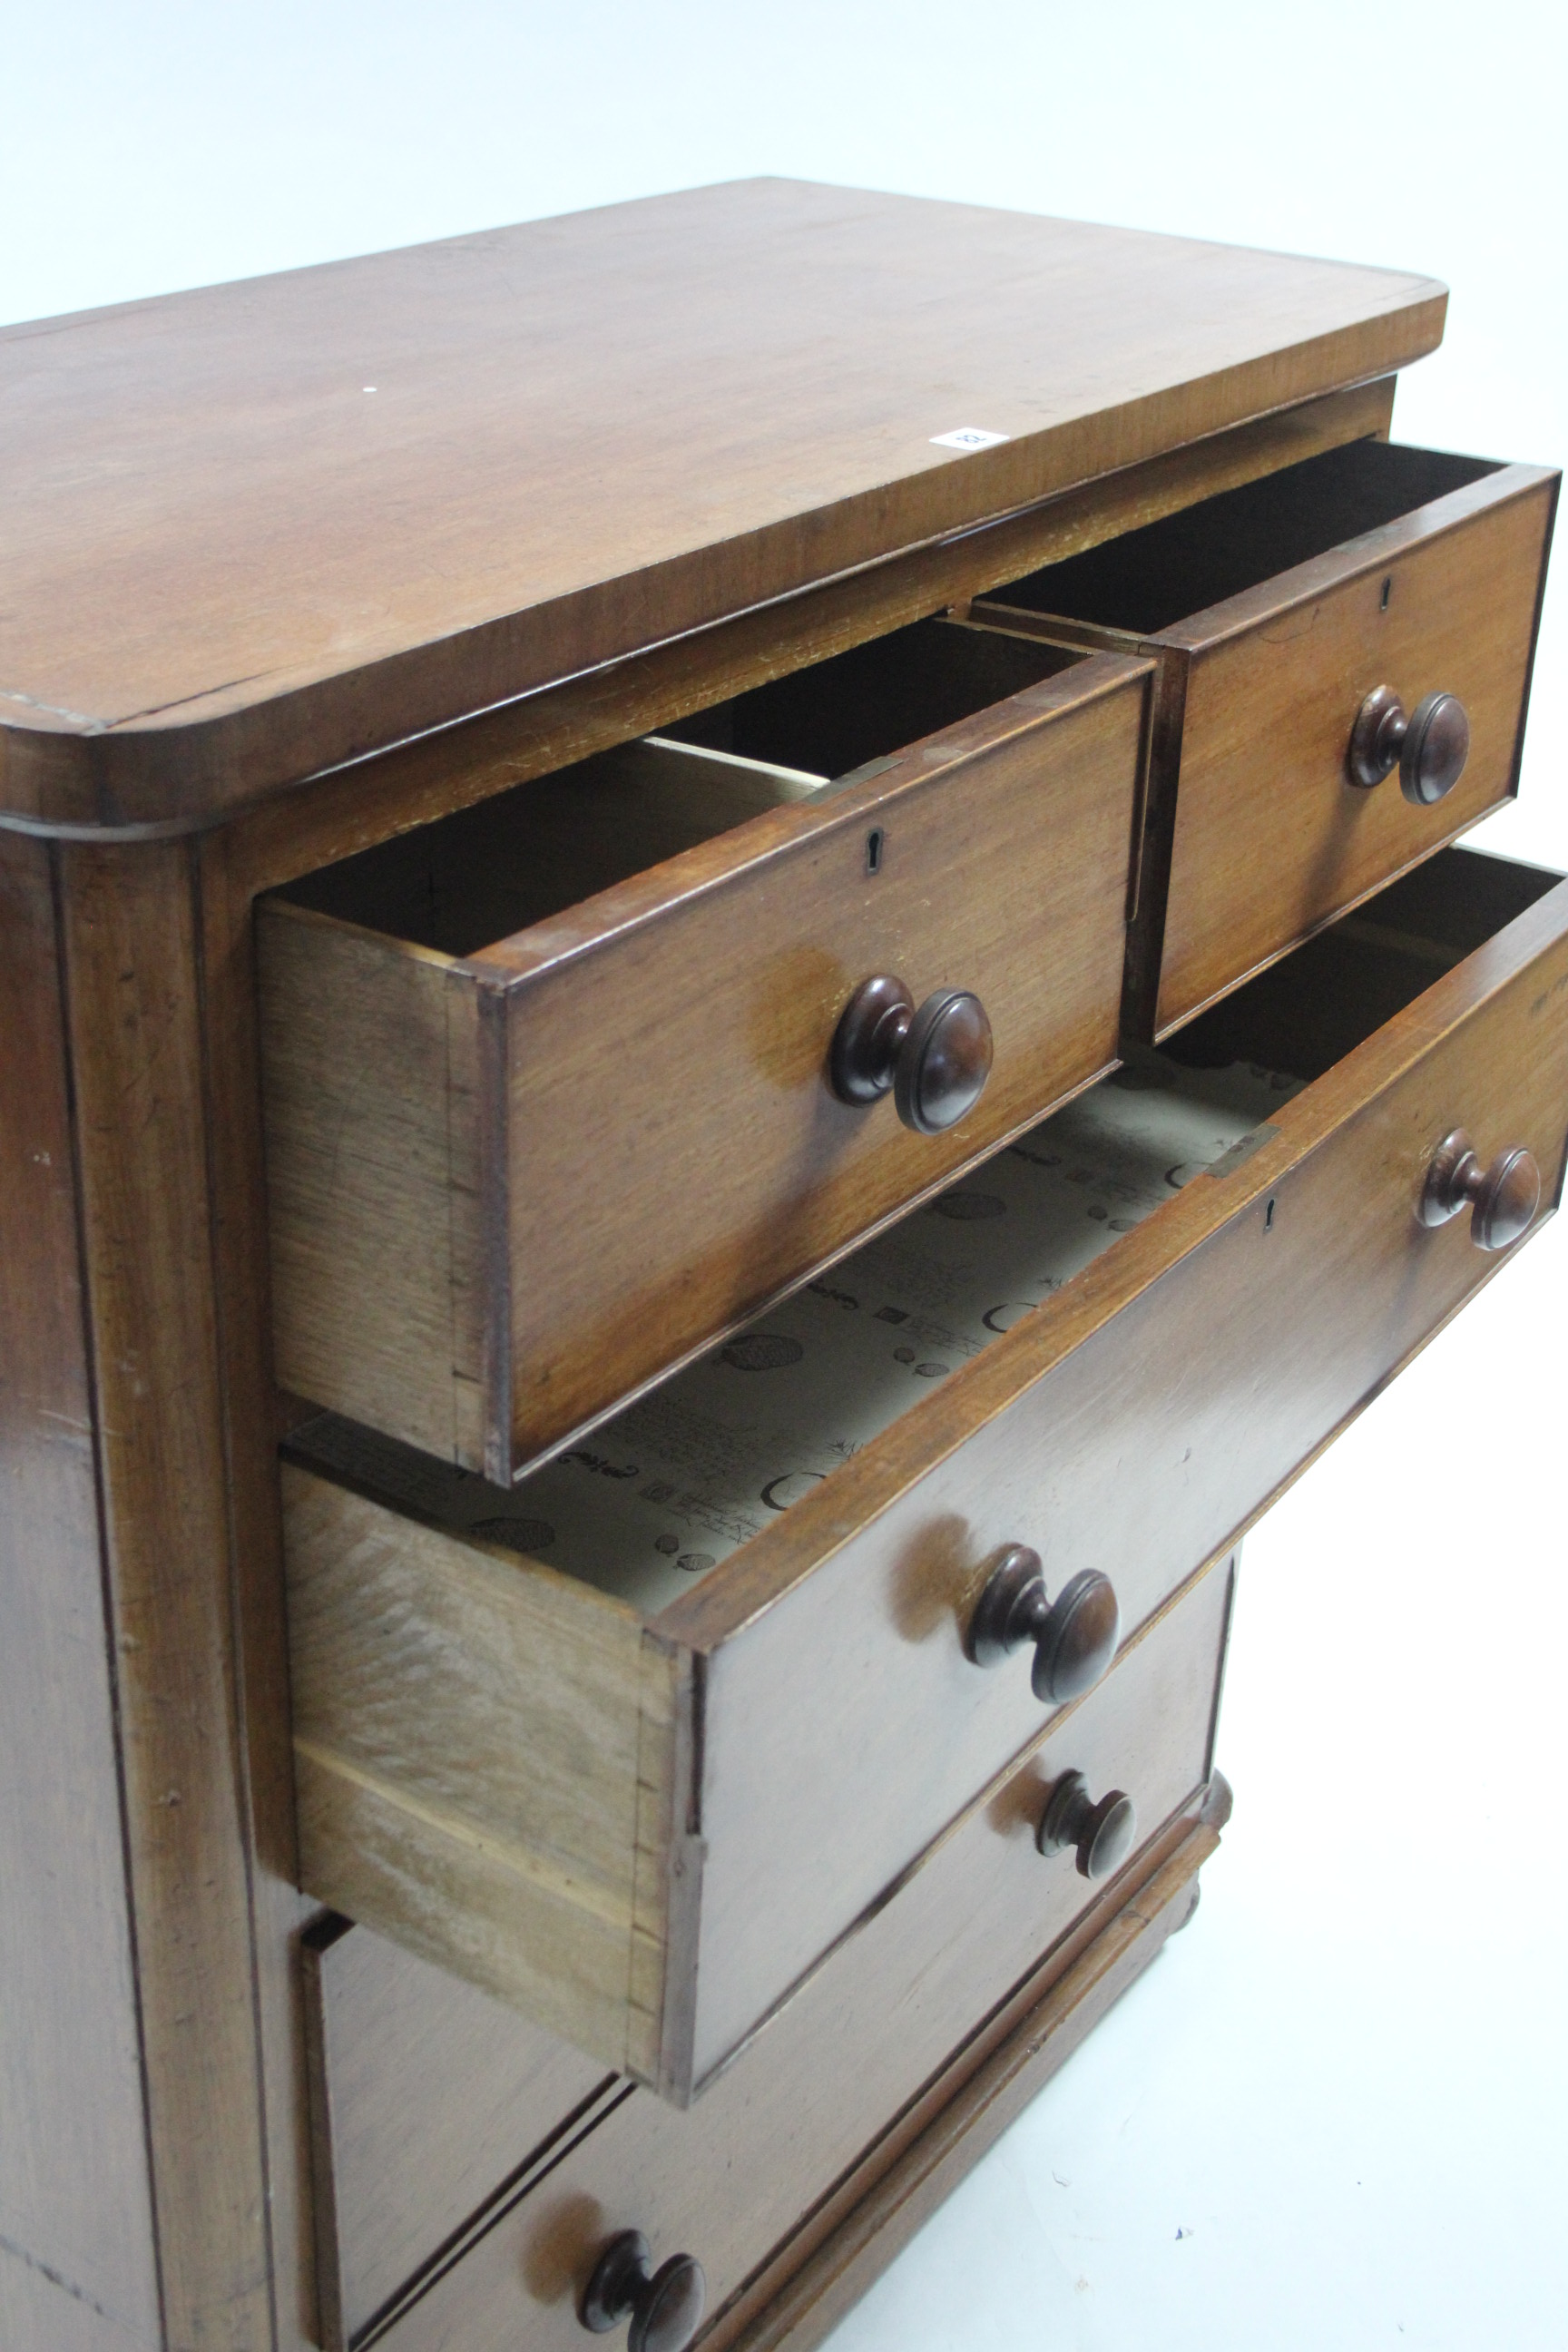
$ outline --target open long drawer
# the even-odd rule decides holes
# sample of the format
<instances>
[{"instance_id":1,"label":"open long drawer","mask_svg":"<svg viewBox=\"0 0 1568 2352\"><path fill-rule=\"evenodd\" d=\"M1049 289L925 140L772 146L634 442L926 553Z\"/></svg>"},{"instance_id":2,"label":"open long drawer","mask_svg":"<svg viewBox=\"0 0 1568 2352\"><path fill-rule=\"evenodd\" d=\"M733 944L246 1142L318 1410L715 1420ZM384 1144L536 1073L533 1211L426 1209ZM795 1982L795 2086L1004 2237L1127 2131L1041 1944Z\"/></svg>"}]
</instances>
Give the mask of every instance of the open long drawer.
<instances>
[{"instance_id":1,"label":"open long drawer","mask_svg":"<svg viewBox=\"0 0 1568 2352\"><path fill-rule=\"evenodd\" d=\"M510 1492L327 1416L296 1433L285 1474L303 1878L310 1893L508 1999L570 2041L680 2100L692 2095L1038 1728L1054 1686L1039 1662L1062 1632L1054 1605L1085 1576L1110 1582L1125 1636L1237 1533L1466 1298L1560 1193L1568 1113L1568 889L1552 875L1460 850L1443 853L1089 1095L800 1297L795 1326L770 1317ZM1031 1547L1044 1563L1036 1659L972 1660L979 1599ZM822 1328L819 1420L798 1399L755 1457L768 1382L795 1379ZM882 1426L844 1423L876 1391Z\"/></svg>"}]
</instances>

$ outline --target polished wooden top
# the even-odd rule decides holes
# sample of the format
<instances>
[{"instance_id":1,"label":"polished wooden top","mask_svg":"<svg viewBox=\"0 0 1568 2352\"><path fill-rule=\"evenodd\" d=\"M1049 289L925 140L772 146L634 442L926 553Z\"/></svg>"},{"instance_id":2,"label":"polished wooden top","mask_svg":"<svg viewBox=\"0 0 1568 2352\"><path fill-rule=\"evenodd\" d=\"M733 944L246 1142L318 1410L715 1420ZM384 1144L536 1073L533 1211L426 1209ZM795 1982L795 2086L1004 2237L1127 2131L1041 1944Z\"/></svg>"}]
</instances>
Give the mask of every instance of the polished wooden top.
<instances>
[{"instance_id":1,"label":"polished wooden top","mask_svg":"<svg viewBox=\"0 0 1568 2352\"><path fill-rule=\"evenodd\" d=\"M49 825L138 826L197 823L307 774L1293 402L1399 367L1438 342L1447 296L1431 279L1050 219L778 180L757 179L0 331L0 466L7 578L0 604L0 816ZM1009 437L967 452L934 437L967 426Z\"/></svg>"}]
</instances>

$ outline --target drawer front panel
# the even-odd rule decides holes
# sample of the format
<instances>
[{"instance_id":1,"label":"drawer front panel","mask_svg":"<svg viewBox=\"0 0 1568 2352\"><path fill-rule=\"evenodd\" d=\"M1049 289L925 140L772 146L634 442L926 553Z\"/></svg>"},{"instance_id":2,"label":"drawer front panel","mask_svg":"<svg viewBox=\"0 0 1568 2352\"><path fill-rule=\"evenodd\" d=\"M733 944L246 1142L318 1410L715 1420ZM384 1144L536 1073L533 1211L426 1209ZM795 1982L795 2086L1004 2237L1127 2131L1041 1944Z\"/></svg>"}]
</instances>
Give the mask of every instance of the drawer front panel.
<instances>
[{"instance_id":1,"label":"drawer front panel","mask_svg":"<svg viewBox=\"0 0 1568 2352\"><path fill-rule=\"evenodd\" d=\"M413 2273L571 2117L584 2116L620 2086L596 2063L484 1994L341 1917L309 1933L304 1947L307 2044L310 2066L318 2290L328 2339L355 2337Z\"/></svg>"},{"instance_id":2,"label":"drawer front panel","mask_svg":"<svg viewBox=\"0 0 1568 2352\"><path fill-rule=\"evenodd\" d=\"M578 961L531 976L507 997L513 1447L521 1461L682 1358L1114 1061L1146 679L1134 675L1113 692L966 754L950 740L935 773L874 819L881 832L879 871L867 874L868 824L846 824ZM947 1133L917 1136L900 1122L890 1097L865 1108L839 1103L826 1082L828 1048L844 1005L861 981L881 971L903 977L918 1002L943 986L973 989L993 1023L995 1062L978 1105Z\"/></svg>"},{"instance_id":3,"label":"drawer front panel","mask_svg":"<svg viewBox=\"0 0 1568 2352\"><path fill-rule=\"evenodd\" d=\"M1515 1141L1534 1152L1549 1193L1560 1179L1568 1110L1568 888L1528 916L1543 952L1428 1038L1417 1016L1443 1021L1439 989L1412 1006L1415 1063L1365 1099L1357 1055L1280 1112L1280 1135L1226 1180L1203 1176L1124 1246L1135 1263L1167 1219L1218 1227L1128 1297L1111 1291L1117 1253L1085 1274L1060 1360L1004 1408L973 1426L1002 1354L979 1359L961 1402L956 1383L910 1416L902 1433L911 1457L961 1441L884 1512L852 1532L864 1461L851 1464L821 1491L820 1524L835 1503L843 1545L716 1651L709 1664L703 1827L706 1845L694 2074L700 2083L832 1937L1023 1742L1037 1717L1025 1654L983 1675L963 1657L961 1634L986 1566L1011 1543L1040 1551L1051 1591L1087 1567L1111 1576L1128 1627L1138 1623L1200 1561L1227 1543L1500 1263L1470 1242L1468 1216L1427 1231L1412 1215L1427 1157L1442 1135L1462 1122L1485 1157ZM1331 1122L1325 1139L1291 1166L1290 1130L1317 1113ZM1484 949L1450 978L1482 985L1494 950Z\"/></svg>"},{"instance_id":4,"label":"drawer front panel","mask_svg":"<svg viewBox=\"0 0 1568 2352\"><path fill-rule=\"evenodd\" d=\"M575 2300L602 2244L618 2228L641 2228L658 2262L682 2249L704 2263L712 2315L1100 1892L1077 1873L1070 1852L1041 1859L1034 1832L1053 1781L1069 1769L1083 1771L1096 1797L1117 1786L1132 1795L1145 1837L1187 1802L1206 1778L1232 1574L1225 1562L1199 1580L1015 1772L962 1822L891 1902L854 1936L692 2111L683 2114L638 2091L593 2130L391 2332L387 2352L532 2352L583 2343Z\"/></svg>"},{"instance_id":5,"label":"drawer front panel","mask_svg":"<svg viewBox=\"0 0 1568 2352\"><path fill-rule=\"evenodd\" d=\"M1415 516L1329 560L1190 623L1171 640L1186 647L1179 782L1154 1029L1163 1035L1236 982L1477 821L1513 792L1541 579L1556 481L1517 467L1426 511L1468 507L1464 518L1435 530ZM1370 791L1350 782L1345 761L1352 727L1364 697L1386 683L1410 709L1434 690L1458 695L1470 720L1470 751L1458 784L1434 806L1415 807L1402 796L1397 771ZM1502 492L1517 475L1529 486Z\"/></svg>"}]
</instances>

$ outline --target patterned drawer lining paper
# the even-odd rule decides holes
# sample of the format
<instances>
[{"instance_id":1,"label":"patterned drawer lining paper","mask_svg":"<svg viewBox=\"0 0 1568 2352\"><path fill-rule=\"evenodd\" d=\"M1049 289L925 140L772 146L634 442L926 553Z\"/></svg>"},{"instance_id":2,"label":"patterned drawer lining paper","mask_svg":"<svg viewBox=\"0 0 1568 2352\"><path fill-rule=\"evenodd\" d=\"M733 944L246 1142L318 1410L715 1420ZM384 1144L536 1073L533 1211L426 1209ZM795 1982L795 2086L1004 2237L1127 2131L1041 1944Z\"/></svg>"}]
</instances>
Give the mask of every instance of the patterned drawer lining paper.
<instances>
[{"instance_id":1,"label":"patterned drawer lining paper","mask_svg":"<svg viewBox=\"0 0 1568 2352\"><path fill-rule=\"evenodd\" d=\"M398 1499L566 1571L655 1614L895 1420L929 1386L962 1365L1255 1130L1303 1082L1248 1065L1188 1070L1150 1056L1100 1083L508 1492L435 1461L396 1447ZM325 1420L310 1429L312 1449L331 1459L333 1424Z\"/></svg>"}]
</instances>

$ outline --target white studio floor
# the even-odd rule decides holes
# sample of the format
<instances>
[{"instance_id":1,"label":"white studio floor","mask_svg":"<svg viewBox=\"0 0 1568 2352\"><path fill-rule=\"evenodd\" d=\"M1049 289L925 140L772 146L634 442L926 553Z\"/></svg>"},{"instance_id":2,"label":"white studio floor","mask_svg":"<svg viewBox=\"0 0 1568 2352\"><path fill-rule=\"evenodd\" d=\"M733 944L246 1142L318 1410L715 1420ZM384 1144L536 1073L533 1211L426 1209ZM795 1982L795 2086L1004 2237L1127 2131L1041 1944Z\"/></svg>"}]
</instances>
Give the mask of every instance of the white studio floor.
<instances>
[{"instance_id":1,"label":"white studio floor","mask_svg":"<svg viewBox=\"0 0 1568 2352\"><path fill-rule=\"evenodd\" d=\"M1562 1409L1568 1324L1568 1216L1531 1243L1279 1504L1246 1546L1216 1759L1237 1790L1235 1818L1205 1874L1200 1912L833 2336L829 2352L1355 2352L1376 2346L1512 2352L1568 2342L1562 2294L1568 2203L1568 1901L1561 1852L1568 1788Z\"/></svg>"}]
</instances>

